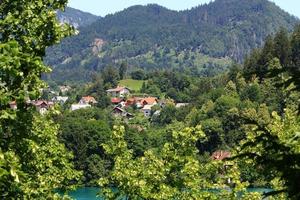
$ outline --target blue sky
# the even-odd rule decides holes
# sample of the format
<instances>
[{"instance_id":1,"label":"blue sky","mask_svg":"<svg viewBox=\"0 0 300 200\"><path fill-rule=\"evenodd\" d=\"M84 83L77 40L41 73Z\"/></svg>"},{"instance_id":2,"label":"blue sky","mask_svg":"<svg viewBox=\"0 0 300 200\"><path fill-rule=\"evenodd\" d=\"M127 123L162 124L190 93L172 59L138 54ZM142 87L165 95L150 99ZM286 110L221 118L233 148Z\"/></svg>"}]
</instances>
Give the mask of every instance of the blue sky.
<instances>
[{"instance_id":1,"label":"blue sky","mask_svg":"<svg viewBox=\"0 0 300 200\"><path fill-rule=\"evenodd\" d=\"M133 5L143 5L151 3L155 3L174 10L183 10L188 9L201 4L210 2L212 0L70 0L68 5L74 8L80 9L80 10L89 12L96 15L103 16L123 10L123 9ZM279 6L290 13L300 18L300 0L271 0Z\"/></svg>"}]
</instances>

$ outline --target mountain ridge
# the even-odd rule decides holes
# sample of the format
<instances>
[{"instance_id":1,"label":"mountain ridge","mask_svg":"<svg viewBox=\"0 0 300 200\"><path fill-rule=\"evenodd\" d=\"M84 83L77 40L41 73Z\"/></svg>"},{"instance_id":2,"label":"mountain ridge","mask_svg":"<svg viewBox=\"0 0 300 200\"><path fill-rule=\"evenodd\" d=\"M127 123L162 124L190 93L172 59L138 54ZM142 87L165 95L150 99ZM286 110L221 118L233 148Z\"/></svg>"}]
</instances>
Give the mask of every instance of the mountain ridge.
<instances>
[{"instance_id":1,"label":"mountain ridge","mask_svg":"<svg viewBox=\"0 0 300 200\"><path fill-rule=\"evenodd\" d=\"M217 0L211 3L200 5L189 10L179 11L174 11L155 4L150 4L146 6L133 6L113 14L108 15L81 29L79 35L65 39L61 45L51 48L48 55L53 55L53 50L60 55L54 59L46 59L48 63L54 67L54 79L58 79L65 74L64 70L85 72L83 74L99 73L107 63L115 65L121 62L126 62L131 66L138 68L149 69L170 68L174 67L181 68L198 68L199 75L207 74L207 70L203 73L204 64L202 55L217 59L230 59L240 62L254 48L261 47L265 38L269 35L275 33L281 27L291 30L300 21L281 9L274 3L264 0ZM215 66L216 62L209 60L208 67L225 68L228 62L223 66ZM95 48L95 41L98 41L99 47ZM200 62L202 66L198 66Z\"/></svg>"},{"instance_id":2,"label":"mountain ridge","mask_svg":"<svg viewBox=\"0 0 300 200\"><path fill-rule=\"evenodd\" d=\"M59 21L62 23L67 23L71 25L76 28L84 27L89 25L101 18L101 17L94 15L88 12L83 11L70 7L66 7L64 11L65 12L59 11L57 12L57 16Z\"/></svg>"}]
</instances>

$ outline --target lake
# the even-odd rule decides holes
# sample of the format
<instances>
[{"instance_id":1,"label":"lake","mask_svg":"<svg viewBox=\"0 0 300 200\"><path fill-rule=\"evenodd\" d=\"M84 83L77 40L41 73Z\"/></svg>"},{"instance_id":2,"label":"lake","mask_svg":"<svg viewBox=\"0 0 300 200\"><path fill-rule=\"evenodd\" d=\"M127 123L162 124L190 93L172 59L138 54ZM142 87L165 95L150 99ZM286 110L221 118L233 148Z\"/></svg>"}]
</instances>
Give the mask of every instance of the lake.
<instances>
[{"instance_id":1,"label":"lake","mask_svg":"<svg viewBox=\"0 0 300 200\"><path fill-rule=\"evenodd\" d=\"M70 196L76 200L104 200L103 198L97 197L96 196L100 189L96 187L82 187L84 188L79 188L76 190L69 193ZM261 188L249 188L248 191L251 192L261 192L261 193L273 191L271 189Z\"/></svg>"},{"instance_id":2,"label":"lake","mask_svg":"<svg viewBox=\"0 0 300 200\"><path fill-rule=\"evenodd\" d=\"M103 198L97 197L96 198L98 191L99 193L100 189L96 187L82 187L84 188L79 188L76 190L69 193L69 196L76 200L103 200Z\"/></svg>"}]
</instances>

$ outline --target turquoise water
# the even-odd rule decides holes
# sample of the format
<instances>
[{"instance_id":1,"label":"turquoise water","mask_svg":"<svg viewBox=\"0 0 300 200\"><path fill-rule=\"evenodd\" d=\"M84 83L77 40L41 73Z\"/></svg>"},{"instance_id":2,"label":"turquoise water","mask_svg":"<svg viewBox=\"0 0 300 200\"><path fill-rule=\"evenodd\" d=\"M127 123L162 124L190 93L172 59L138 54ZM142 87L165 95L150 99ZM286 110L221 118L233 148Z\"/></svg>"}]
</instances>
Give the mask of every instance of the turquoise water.
<instances>
[{"instance_id":1,"label":"turquoise water","mask_svg":"<svg viewBox=\"0 0 300 200\"><path fill-rule=\"evenodd\" d=\"M103 198L97 197L97 193L99 193L100 189L95 187L86 187L84 188L79 188L76 190L69 193L69 196L76 200L103 200Z\"/></svg>"},{"instance_id":2,"label":"turquoise water","mask_svg":"<svg viewBox=\"0 0 300 200\"><path fill-rule=\"evenodd\" d=\"M103 198L97 197L97 193L101 190L99 188L93 187L86 187L84 188L80 188L75 191L70 192L69 195L76 200L104 200ZM271 189L261 188L249 188L248 191L251 192L258 192L263 193L272 191Z\"/></svg>"}]
</instances>

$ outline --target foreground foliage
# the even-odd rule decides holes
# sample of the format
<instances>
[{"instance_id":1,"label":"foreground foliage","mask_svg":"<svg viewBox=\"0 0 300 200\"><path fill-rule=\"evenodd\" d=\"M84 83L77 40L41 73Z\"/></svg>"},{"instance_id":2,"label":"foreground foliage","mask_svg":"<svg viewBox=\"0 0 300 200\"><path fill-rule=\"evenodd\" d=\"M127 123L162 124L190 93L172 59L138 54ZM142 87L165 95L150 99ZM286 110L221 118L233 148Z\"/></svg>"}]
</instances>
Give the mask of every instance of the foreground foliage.
<instances>
[{"instance_id":1,"label":"foreground foliage","mask_svg":"<svg viewBox=\"0 0 300 200\"><path fill-rule=\"evenodd\" d=\"M264 170L261 172L269 175L269 181L271 186L276 190L269 195L277 194L286 200L287 196L293 199L299 199L299 180L300 172L299 165L300 141L299 134L300 126L299 119L294 112L288 109L285 113L284 117L279 116L275 111L270 115L264 106L258 112L249 109L244 116L251 120L245 128L247 133L246 139L242 141L239 156L236 157L248 160L245 162L254 162L255 166L259 166Z\"/></svg>"},{"instance_id":2,"label":"foreground foliage","mask_svg":"<svg viewBox=\"0 0 300 200\"><path fill-rule=\"evenodd\" d=\"M57 137L58 127L51 121L50 117L37 115L35 110L28 103L28 101L37 99L40 95L40 91L45 85L40 78L41 74L51 70L43 64L42 59L45 54L45 49L49 46L57 42L63 37L71 33L71 29L66 26L62 26L57 22L55 12L58 9L63 9L67 1L48 0L26 1L16 1L4 0L0 2L0 14L1 18L0 23L0 64L1 68L0 77L0 188L0 199L59 199L54 190L58 188L66 189L80 174L73 169L73 165L70 162L72 155L66 151L65 147L59 143ZM17 103L17 110L12 110L8 104L14 101Z\"/></svg>"},{"instance_id":3,"label":"foreground foliage","mask_svg":"<svg viewBox=\"0 0 300 200\"><path fill-rule=\"evenodd\" d=\"M107 178L102 178L99 182L101 187L106 187L102 189L103 195L108 199L118 199L125 196L130 199L234 199L238 197L242 199L250 199L250 194L245 193L245 188L248 183L241 183L239 171L237 165L233 162L224 162L207 160L201 162L198 158L198 151L194 144L199 140L205 140L205 136L200 127L192 128L186 128L181 131L173 131L171 140L158 150L150 149L145 152L143 157L134 158L132 150L128 149L126 141L124 139L124 127L115 127L111 139L104 147L107 153L114 157L114 167L110 174ZM251 193L251 199L260 199L260 195L256 193ZM112 187L118 188L115 191Z\"/></svg>"}]
</instances>

